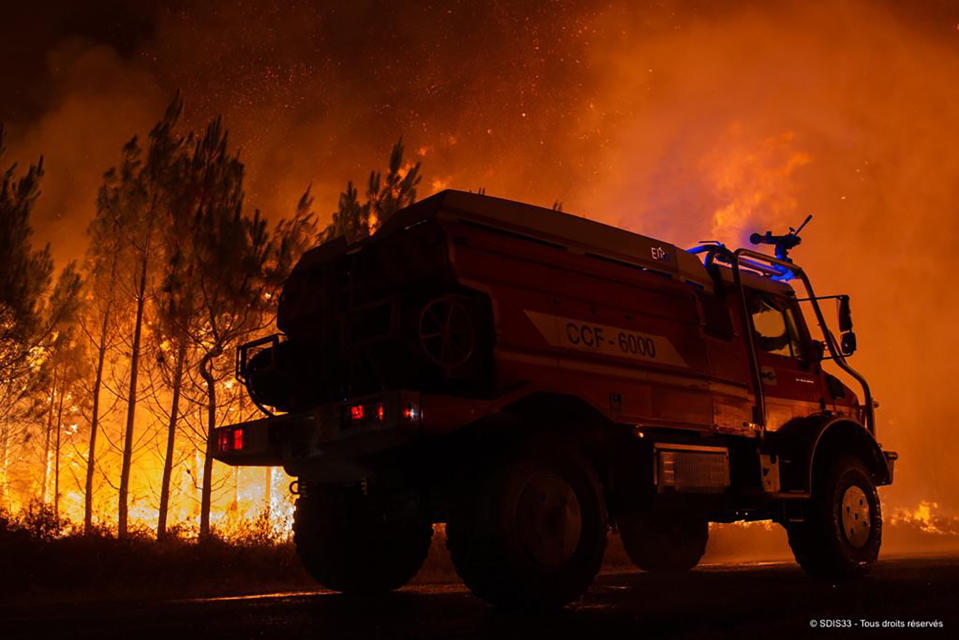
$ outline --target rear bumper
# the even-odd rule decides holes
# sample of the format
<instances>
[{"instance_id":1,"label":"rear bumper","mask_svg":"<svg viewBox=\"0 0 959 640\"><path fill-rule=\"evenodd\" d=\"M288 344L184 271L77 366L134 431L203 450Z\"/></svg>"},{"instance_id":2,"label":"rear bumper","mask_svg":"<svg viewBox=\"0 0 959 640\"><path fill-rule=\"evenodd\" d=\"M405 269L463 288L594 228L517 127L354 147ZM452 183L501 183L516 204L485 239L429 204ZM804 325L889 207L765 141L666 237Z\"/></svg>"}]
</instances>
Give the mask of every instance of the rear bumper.
<instances>
[{"instance_id":1,"label":"rear bumper","mask_svg":"<svg viewBox=\"0 0 959 640\"><path fill-rule=\"evenodd\" d=\"M416 437L421 430L420 393L395 391L370 397L322 405L309 411L275 416L222 427L215 430L213 446L215 459L233 466L282 466L294 475L304 475L303 468L322 466L341 475L352 469L360 478L365 475L359 462L362 458L400 445Z\"/></svg>"},{"instance_id":2,"label":"rear bumper","mask_svg":"<svg viewBox=\"0 0 959 640\"><path fill-rule=\"evenodd\" d=\"M321 481L359 480L373 475L369 466L371 457L412 442L425 433L440 434L452 431L498 409L509 397L491 400L427 394L412 391L398 390L319 406L309 411L275 416L227 426L214 430L213 458L232 466L282 466L290 475Z\"/></svg>"}]
</instances>

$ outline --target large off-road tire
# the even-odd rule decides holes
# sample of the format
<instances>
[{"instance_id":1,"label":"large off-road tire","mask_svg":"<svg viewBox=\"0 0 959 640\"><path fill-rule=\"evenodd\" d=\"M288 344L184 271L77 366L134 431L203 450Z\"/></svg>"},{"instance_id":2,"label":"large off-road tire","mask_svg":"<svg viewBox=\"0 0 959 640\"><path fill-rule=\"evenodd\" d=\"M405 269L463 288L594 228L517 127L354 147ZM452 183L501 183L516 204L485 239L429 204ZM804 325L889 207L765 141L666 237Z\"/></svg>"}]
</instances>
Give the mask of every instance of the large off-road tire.
<instances>
[{"instance_id":1,"label":"large off-road tire","mask_svg":"<svg viewBox=\"0 0 959 640\"><path fill-rule=\"evenodd\" d=\"M650 511L642 513L626 514L620 516L617 522L624 548L631 561L639 568L645 571L665 573L687 571L695 567L704 555L708 539L708 523L705 518L695 514Z\"/></svg>"},{"instance_id":2,"label":"large off-road tire","mask_svg":"<svg viewBox=\"0 0 959 640\"><path fill-rule=\"evenodd\" d=\"M404 497L367 496L359 487L310 486L297 500L294 518L294 540L300 560L312 577L327 588L350 594L370 594L386 592L403 586L416 574L427 556L432 535L432 526L420 500L412 495Z\"/></svg>"},{"instance_id":3,"label":"large off-road tire","mask_svg":"<svg viewBox=\"0 0 959 640\"><path fill-rule=\"evenodd\" d=\"M544 609L561 607L583 594L599 571L606 545L607 522L600 483L590 463L572 449L552 439L536 438L501 459L475 482L465 488L451 512L447 532L447 542L456 570L473 593L493 604L507 608Z\"/></svg>"},{"instance_id":4,"label":"large off-road tire","mask_svg":"<svg viewBox=\"0 0 959 640\"><path fill-rule=\"evenodd\" d=\"M880 504L876 487L867 469L858 458L844 457L833 462L814 483L812 496L807 506L805 522L787 524L788 539L796 560L808 574L819 579L838 580L851 578L865 574L875 562L881 545L882 521Z\"/></svg>"}]
</instances>

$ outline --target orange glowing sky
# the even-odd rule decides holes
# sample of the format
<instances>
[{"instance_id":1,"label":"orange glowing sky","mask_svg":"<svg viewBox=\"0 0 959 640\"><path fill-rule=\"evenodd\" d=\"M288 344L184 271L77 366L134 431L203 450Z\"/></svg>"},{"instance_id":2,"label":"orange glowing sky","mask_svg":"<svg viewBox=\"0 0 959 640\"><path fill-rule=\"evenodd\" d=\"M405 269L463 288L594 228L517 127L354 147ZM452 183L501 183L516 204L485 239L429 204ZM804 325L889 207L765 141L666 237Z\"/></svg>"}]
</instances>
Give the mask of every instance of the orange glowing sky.
<instances>
[{"instance_id":1,"label":"orange glowing sky","mask_svg":"<svg viewBox=\"0 0 959 640\"><path fill-rule=\"evenodd\" d=\"M322 3L239 2L145 4L133 10L119 2L96 2L79 13L66 2L50 16L12 15L10 37L0 49L8 63L0 114L10 130L9 155L25 163L44 152L48 171L34 226L60 262L81 254L100 174L114 162L124 139L149 127L178 87L183 90L191 124L222 112L248 168L248 202L274 219L291 212L299 194L312 183L318 212L328 216L346 179L363 179L401 133L424 168L423 196L446 185L546 205L562 200L564 209L686 245L708 238L742 244L749 231L796 225L807 211L815 215L795 256L804 263L821 293L850 292L861 346L853 362L872 379L879 402L880 441L902 454L896 485L884 493L887 500L912 505L925 498L959 509L959 475L955 471L959 412L951 396L959 352L959 301L951 278L959 268L954 245L959 235L959 8L953 2L749 2L537 3L531 10L514 3Z\"/></svg>"}]
</instances>

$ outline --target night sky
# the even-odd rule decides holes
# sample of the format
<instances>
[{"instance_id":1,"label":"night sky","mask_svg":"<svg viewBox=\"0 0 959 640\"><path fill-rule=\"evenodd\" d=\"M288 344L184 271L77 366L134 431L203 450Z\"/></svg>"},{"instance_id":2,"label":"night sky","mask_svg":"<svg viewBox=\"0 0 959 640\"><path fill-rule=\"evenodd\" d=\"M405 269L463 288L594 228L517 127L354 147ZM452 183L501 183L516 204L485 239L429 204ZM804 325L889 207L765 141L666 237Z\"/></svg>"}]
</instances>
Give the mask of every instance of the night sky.
<instances>
[{"instance_id":1,"label":"night sky","mask_svg":"<svg viewBox=\"0 0 959 640\"><path fill-rule=\"evenodd\" d=\"M645 90L653 96L669 82L669 58L642 51L707 25L736 34L735 22L753 15L778 14L781 22L795 22L807 13L802 2L437 2L271 2L259 0L180 2L96 0L81 2L58 0L37 5L21 2L4 8L0 49L0 86L4 87L0 121L7 123L10 151L22 162L45 152L52 179L37 225L69 216L102 171L114 161L121 141L148 128L177 90L184 92L190 124L223 114L252 170L247 185L253 203L276 215L286 214L286 203L312 182L322 202L332 202L345 179L361 177L401 134L424 159L425 173L435 187L498 188L540 203L584 200L569 183L603 173L601 156L616 145L619 127L634 115L635 106L608 101L611 51L625 50L635 68L652 74ZM959 28L959 4L949 0L901 3L890 0L870 3L881 14L924 40L941 40L955 50ZM822 3L820 14L853 24L875 18L858 14L860 2ZM545 186L544 175L564 177ZM52 174L70 172L69 184Z\"/></svg>"},{"instance_id":2,"label":"night sky","mask_svg":"<svg viewBox=\"0 0 959 640\"><path fill-rule=\"evenodd\" d=\"M183 1L55 0L38 3L4 2L0 55L5 62L0 73L5 96L0 105L0 121L27 123L57 103L59 68L51 57L70 53L69 47L107 46L123 61L148 74L160 90L202 94L202 108L219 111L225 102L249 106L281 101L284 109L297 110L307 101L305 90L322 82L331 93L360 92L374 82L397 101L369 106L379 113L413 111L428 99L457 99L476 76L495 72L501 77L500 88L489 93L488 100L502 99L507 81L525 77L529 85L517 93L510 106L521 107L560 77L574 93L587 87L590 69L582 54L596 39L606 37L590 27L590 21L613 5L593 2L351 2ZM752 7L776 3L729 1L629 2L645 28L632 36L640 38L668 30L679 30L696 20L718 18ZM959 4L951 0L904 2L889 0L871 3L889 9L897 19L911 23L931 38L949 38L959 27ZM567 75L580 66L579 78ZM836 8L850 3L834 2Z\"/></svg>"}]
</instances>

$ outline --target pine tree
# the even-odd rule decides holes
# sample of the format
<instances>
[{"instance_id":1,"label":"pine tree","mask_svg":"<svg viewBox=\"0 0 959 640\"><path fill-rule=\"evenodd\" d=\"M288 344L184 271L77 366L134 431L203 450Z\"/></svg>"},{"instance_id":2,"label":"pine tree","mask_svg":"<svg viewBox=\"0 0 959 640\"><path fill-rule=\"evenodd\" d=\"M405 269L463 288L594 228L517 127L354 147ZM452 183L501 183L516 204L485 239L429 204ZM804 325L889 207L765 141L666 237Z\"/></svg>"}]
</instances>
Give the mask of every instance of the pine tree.
<instances>
[{"instance_id":1,"label":"pine tree","mask_svg":"<svg viewBox=\"0 0 959 640\"><path fill-rule=\"evenodd\" d=\"M37 163L30 166L21 178L16 176L17 164L12 164L0 176L0 264L4 265L0 272L0 379L8 385L29 372L28 359L50 334L51 328L43 323L43 300L50 284L53 267L48 245L39 251L31 248L30 237L32 233L29 217L40 192L40 182L44 173L42 156ZM4 153L5 128L0 123L0 160Z\"/></svg>"},{"instance_id":2,"label":"pine tree","mask_svg":"<svg viewBox=\"0 0 959 640\"><path fill-rule=\"evenodd\" d=\"M166 220L160 239L164 260L160 285L154 295L155 326L154 349L160 375L166 387L171 393L169 409L166 414L166 435L157 522L157 539L163 539L166 535L170 501L170 486L186 371L191 366L194 350L190 341L191 332L200 320L199 293L194 275L196 265L191 256L190 233L196 218L195 207L200 190L196 190L186 147L193 139L176 137L172 130L177 118L167 118L165 130L155 132L156 148L164 147L164 153L169 159L163 172L157 173L154 179L165 192L168 208ZM183 107L179 94L170 108L178 114Z\"/></svg>"},{"instance_id":3,"label":"pine tree","mask_svg":"<svg viewBox=\"0 0 959 640\"><path fill-rule=\"evenodd\" d=\"M54 325L54 332L44 365L52 373L48 390L50 401L47 428L45 436L44 469L41 498L46 501L49 482L48 474L53 473L53 514L59 520L60 482L60 465L64 419L64 402L70 400L66 412L71 413L73 395L77 392L77 384L87 374L84 368L85 358L83 346L78 336L78 311L80 300L81 281L75 263L71 262L61 271L51 296L50 307L62 309Z\"/></svg>"},{"instance_id":4,"label":"pine tree","mask_svg":"<svg viewBox=\"0 0 959 640\"><path fill-rule=\"evenodd\" d=\"M0 271L0 506L7 503L9 465L15 443L29 437L27 418L38 415L36 391L56 333L56 326L74 304L76 291L63 289L64 295L48 298L53 266L48 247L38 250L32 249L30 215L40 192L40 182L44 172L42 158L18 177L16 164L10 165L0 176ZM5 128L0 123L0 159L4 153Z\"/></svg>"},{"instance_id":5,"label":"pine tree","mask_svg":"<svg viewBox=\"0 0 959 640\"><path fill-rule=\"evenodd\" d=\"M189 339L191 326L197 321L197 308L194 303L198 296L190 273L188 261L184 259L178 238L187 230L174 215L175 223L170 226L164 238L168 257L166 261L162 286L155 296L156 323L154 345L159 372L166 386L171 392L170 404L167 416L167 428L157 525L157 539L163 539L166 535L170 498L170 489L176 436L181 410L180 406L186 370L193 352Z\"/></svg>"},{"instance_id":6,"label":"pine tree","mask_svg":"<svg viewBox=\"0 0 959 640\"><path fill-rule=\"evenodd\" d=\"M321 242L328 242L338 237L343 237L351 244L364 240L398 210L415 202L416 196L416 188L420 181L420 163L405 168L403 164L404 147L401 137L391 150L385 177L378 171L371 171L368 181L365 203L359 201L358 192L352 181L348 182L346 189L340 196L337 211L334 212L332 221L320 236Z\"/></svg>"},{"instance_id":7,"label":"pine tree","mask_svg":"<svg viewBox=\"0 0 959 640\"><path fill-rule=\"evenodd\" d=\"M124 268L119 271L115 285L126 300L132 301L132 338L128 346L130 355L129 360L126 402L126 413L122 439L122 454L118 496L118 537L125 537L128 529L128 498L133 449L133 433L137 403L140 351L149 274L149 257L154 226L152 194L148 193L142 163L142 150L136 136L123 147L123 164L132 170L119 174L115 202L116 229L123 244L118 248ZM108 171L107 181L112 177Z\"/></svg>"},{"instance_id":8,"label":"pine tree","mask_svg":"<svg viewBox=\"0 0 959 640\"><path fill-rule=\"evenodd\" d=\"M200 536L207 537L210 532L210 511L212 499L213 431L217 425L217 366L222 356L243 337L264 326L263 317L277 284L266 268L275 246L258 211L251 216L243 214L243 165L236 156L229 153L227 132L218 118L211 122L202 136L192 141L192 151L183 174L182 193L193 195L182 215L189 215L190 222L184 242L183 259L189 262L184 267L195 287L195 300L198 318L189 328L190 341L198 352L197 370L205 386L206 442L202 480Z\"/></svg>"},{"instance_id":9,"label":"pine tree","mask_svg":"<svg viewBox=\"0 0 959 640\"><path fill-rule=\"evenodd\" d=\"M129 381L118 504L118 536L126 536L128 524L128 503L133 447L133 434L138 396L138 381L145 314L151 279L156 266L153 260L157 245L158 224L165 223L170 207L171 176L177 173L178 143L171 134L183 106L178 95L168 107L163 117L151 131L146 161L129 185L131 191L127 202L129 219L128 230L129 245L135 267L134 275L131 283L135 306L132 343L130 349Z\"/></svg>"},{"instance_id":10,"label":"pine tree","mask_svg":"<svg viewBox=\"0 0 959 640\"><path fill-rule=\"evenodd\" d=\"M371 231L375 230L394 214L398 210L415 202L416 196L416 188L421 179L419 162L404 170L403 163L404 147L401 137L391 150L387 172L384 178L379 172L371 172L367 193L367 198L370 205L371 213L369 222Z\"/></svg>"},{"instance_id":11,"label":"pine tree","mask_svg":"<svg viewBox=\"0 0 959 640\"><path fill-rule=\"evenodd\" d=\"M86 309L80 320L80 327L87 340L93 360L92 366L93 378L90 388L91 409L89 419L89 437L87 450L84 495L84 532L90 533L92 525L94 485L97 456L97 442L103 415L101 404L108 354L117 346L119 329L118 317L125 311L124 301L118 298L117 283L120 277L121 257L125 258L124 241L127 219L122 207L125 200L124 189L132 182L140 167L140 159L131 146L126 145L119 166L107 171L98 193L96 214L88 229L89 242L85 264L86 280Z\"/></svg>"},{"instance_id":12,"label":"pine tree","mask_svg":"<svg viewBox=\"0 0 959 640\"><path fill-rule=\"evenodd\" d=\"M303 253L315 245L318 234L318 228L316 216L312 209L314 199L309 186L298 201L292 217L281 219L274 230L274 251L266 267L269 280L275 286L281 286Z\"/></svg>"},{"instance_id":13,"label":"pine tree","mask_svg":"<svg viewBox=\"0 0 959 640\"><path fill-rule=\"evenodd\" d=\"M152 292L162 247L158 237L168 220L170 172L177 157L178 142L170 134L180 114L181 103L178 95L150 134L145 152L136 136L123 146L119 164L105 173L97 204L97 215L90 228L91 248L87 261L91 291L96 290L95 319L84 328L89 341L94 348L96 364L91 394L93 404L87 462L85 512L85 528L91 527L96 444L101 418L100 394L104 385L104 369L109 349L121 347L128 355L125 403L126 408L121 439L122 452L117 505L118 536L124 537L128 529L128 511L134 444L134 429L141 385L140 381L149 298Z\"/></svg>"}]
</instances>

